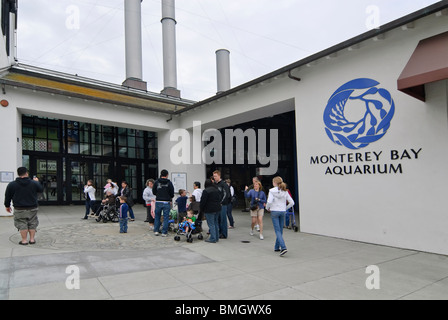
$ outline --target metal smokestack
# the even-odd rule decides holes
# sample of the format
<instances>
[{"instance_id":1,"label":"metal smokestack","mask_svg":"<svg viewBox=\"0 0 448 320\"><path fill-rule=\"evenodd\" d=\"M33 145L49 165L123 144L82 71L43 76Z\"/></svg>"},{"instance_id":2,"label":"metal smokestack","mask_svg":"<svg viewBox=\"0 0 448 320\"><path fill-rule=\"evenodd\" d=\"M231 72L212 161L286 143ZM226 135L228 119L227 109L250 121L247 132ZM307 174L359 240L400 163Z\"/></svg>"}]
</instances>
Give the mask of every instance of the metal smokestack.
<instances>
[{"instance_id":1,"label":"metal smokestack","mask_svg":"<svg viewBox=\"0 0 448 320\"><path fill-rule=\"evenodd\" d=\"M142 74L143 67L142 60L142 38L141 15L141 2L144 0L124 0L125 8L125 35L126 57L126 79L122 86L124 86L147 91L147 83L142 80L143 75Z\"/></svg>"},{"instance_id":2,"label":"metal smokestack","mask_svg":"<svg viewBox=\"0 0 448 320\"><path fill-rule=\"evenodd\" d=\"M230 51L225 49L221 49L216 51L217 66L217 91L218 89L217 95L224 92L230 90L231 86L230 71Z\"/></svg>"},{"instance_id":3,"label":"metal smokestack","mask_svg":"<svg viewBox=\"0 0 448 320\"><path fill-rule=\"evenodd\" d=\"M175 0L162 0L162 14L163 44L163 54L164 76L164 89L161 94L180 98L180 92L177 88L177 68L176 45L176 25L177 23L175 17Z\"/></svg>"}]
</instances>

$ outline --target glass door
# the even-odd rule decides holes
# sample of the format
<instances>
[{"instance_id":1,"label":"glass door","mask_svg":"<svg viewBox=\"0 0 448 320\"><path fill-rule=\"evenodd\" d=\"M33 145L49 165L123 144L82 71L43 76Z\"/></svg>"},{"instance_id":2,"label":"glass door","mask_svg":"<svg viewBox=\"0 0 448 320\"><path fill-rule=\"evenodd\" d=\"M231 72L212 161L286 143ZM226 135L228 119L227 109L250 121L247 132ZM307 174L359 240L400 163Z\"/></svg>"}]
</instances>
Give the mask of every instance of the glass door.
<instances>
[{"instance_id":1,"label":"glass door","mask_svg":"<svg viewBox=\"0 0 448 320\"><path fill-rule=\"evenodd\" d=\"M67 171L68 177L68 186L69 190L68 194L67 201L73 203L85 202L84 187L89 179L91 179L92 175L90 169L89 171L89 166L88 162L82 161L69 161L69 170Z\"/></svg>"},{"instance_id":2,"label":"glass door","mask_svg":"<svg viewBox=\"0 0 448 320\"><path fill-rule=\"evenodd\" d=\"M96 200L101 200L104 196L104 187L106 184L108 179L113 179L113 171L112 164L110 163L102 163L94 162L93 165L93 177L94 185L96 189Z\"/></svg>"},{"instance_id":3,"label":"glass door","mask_svg":"<svg viewBox=\"0 0 448 320\"><path fill-rule=\"evenodd\" d=\"M34 176L34 175L38 177L43 186L43 193L39 195L38 199L40 203L47 204L61 204L63 199L62 176L62 161L55 159L47 159L37 158L33 164L34 174L31 171L31 175Z\"/></svg>"}]
</instances>

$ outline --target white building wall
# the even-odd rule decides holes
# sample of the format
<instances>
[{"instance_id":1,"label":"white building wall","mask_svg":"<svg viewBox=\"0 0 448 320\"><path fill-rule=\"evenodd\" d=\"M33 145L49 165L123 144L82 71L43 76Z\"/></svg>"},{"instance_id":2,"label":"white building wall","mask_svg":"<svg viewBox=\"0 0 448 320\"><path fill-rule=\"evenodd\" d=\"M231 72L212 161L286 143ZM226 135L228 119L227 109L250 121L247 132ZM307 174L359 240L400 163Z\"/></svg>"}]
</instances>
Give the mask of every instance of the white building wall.
<instances>
[{"instance_id":1,"label":"white building wall","mask_svg":"<svg viewBox=\"0 0 448 320\"><path fill-rule=\"evenodd\" d=\"M301 71L302 83L296 93L296 105L301 225L301 230L305 232L444 254L448 254L448 234L446 230L448 219L445 213L448 203L446 195L448 191L446 161L448 155L447 80L427 85L427 103L422 102L397 90L397 80L420 40L447 31L446 20L431 17L416 23L416 29L403 31L397 30L387 34L385 40L367 42L355 51L341 53L334 59L324 60L312 67ZM371 78L381 83L380 87L387 89L395 100L396 110L391 126L384 138L357 152L335 144L326 135L323 114L329 99L338 87L356 78ZM329 167L352 165L353 169L364 164L402 164L402 174L356 174L340 176L325 173ZM311 164L311 157L356 153L381 152L380 161L337 164ZM394 149L402 155L406 150L413 159L392 160L391 153ZM417 159L411 150L420 151Z\"/></svg>"},{"instance_id":2,"label":"white building wall","mask_svg":"<svg viewBox=\"0 0 448 320\"><path fill-rule=\"evenodd\" d=\"M0 171L14 172L14 178L18 177L16 172L18 167L22 166L22 114L27 114L39 116L97 124L157 132L171 128L167 121L170 117L150 111L143 111L136 109L79 99L39 92L6 86L6 95L2 95L2 99L8 100L9 104L7 108L0 107L0 118L2 122L0 129L0 143L2 155L0 159ZM0 203L3 205L7 183L0 183ZM0 209L0 215L6 215L6 210Z\"/></svg>"},{"instance_id":3,"label":"white building wall","mask_svg":"<svg viewBox=\"0 0 448 320\"><path fill-rule=\"evenodd\" d=\"M128 128L139 130L153 131L166 130L169 126L166 121L171 117L159 113L121 106L117 106L107 103L102 103L64 96L40 92L35 92L25 89L7 87L5 98L9 100L11 105L13 105L23 114L28 114L45 117L50 117L58 119L77 121L96 124Z\"/></svg>"},{"instance_id":4,"label":"white building wall","mask_svg":"<svg viewBox=\"0 0 448 320\"><path fill-rule=\"evenodd\" d=\"M0 117L3 121L0 127L0 144L1 148L0 167L0 172L10 172L14 174L14 179L17 178L17 168L21 166L22 151L21 140L21 119L18 115L16 107L10 104L8 107L0 107ZM3 207L6 188L8 184L0 182L0 201L2 208L0 211L0 216L7 216L9 215Z\"/></svg>"},{"instance_id":5,"label":"white building wall","mask_svg":"<svg viewBox=\"0 0 448 320\"><path fill-rule=\"evenodd\" d=\"M171 129L164 131L158 133L159 163L159 172L164 169L169 170L169 178L172 179L172 174L177 173L186 174L186 190L191 193L193 190L193 182L199 181L203 187L206 177L206 167L204 163L195 162L193 152L196 150L202 150L203 144L199 136L195 136L192 130L182 130L188 139L179 138L176 134L176 130L180 129L177 118L169 122ZM185 142L183 150L190 153L189 154L188 160L178 164L178 161L184 154L176 152L172 152L173 148ZM179 192L175 189L175 193ZM193 147L195 144L196 148Z\"/></svg>"}]
</instances>

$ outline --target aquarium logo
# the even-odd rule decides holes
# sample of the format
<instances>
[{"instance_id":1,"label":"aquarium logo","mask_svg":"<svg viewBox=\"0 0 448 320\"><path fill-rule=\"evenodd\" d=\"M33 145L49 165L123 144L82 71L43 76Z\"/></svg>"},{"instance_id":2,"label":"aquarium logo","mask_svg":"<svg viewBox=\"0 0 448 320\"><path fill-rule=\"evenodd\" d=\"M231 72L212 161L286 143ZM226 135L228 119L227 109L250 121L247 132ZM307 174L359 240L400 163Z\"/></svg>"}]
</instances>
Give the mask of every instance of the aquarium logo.
<instances>
[{"instance_id":1,"label":"aquarium logo","mask_svg":"<svg viewBox=\"0 0 448 320\"><path fill-rule=\"evenodd\" d=\"M345 84L335 91L329 100L324 113L324 122L326 126L325 130L329 138L336 144L355 150L364 148L384 137L391 125L395 112L395 103L389 91L379 87L380 83L371 79L362 78L353 80Z\"/></svg>"}]
</instances>

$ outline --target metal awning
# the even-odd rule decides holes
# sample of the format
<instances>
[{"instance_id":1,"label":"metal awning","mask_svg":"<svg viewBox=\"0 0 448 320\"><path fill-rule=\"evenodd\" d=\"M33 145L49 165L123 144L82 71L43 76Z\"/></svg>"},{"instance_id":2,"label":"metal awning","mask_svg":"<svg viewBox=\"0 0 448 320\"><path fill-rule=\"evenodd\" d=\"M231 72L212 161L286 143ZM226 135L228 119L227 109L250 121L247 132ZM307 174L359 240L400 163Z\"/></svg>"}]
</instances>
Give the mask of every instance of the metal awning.
<instances>
[{"instance_id":1,"label":"metal awning","mask_svg":"<svg viewBox=\"0 0 448 320\"><path fill-rule=\"evenodd\" d=\"M448 32L446 32L436 36L420 41L417 47L403 71L398 80L398 90L410 95L420 100L426 101L425 84L448 79Z\"/></svg>"}]
</instances>

